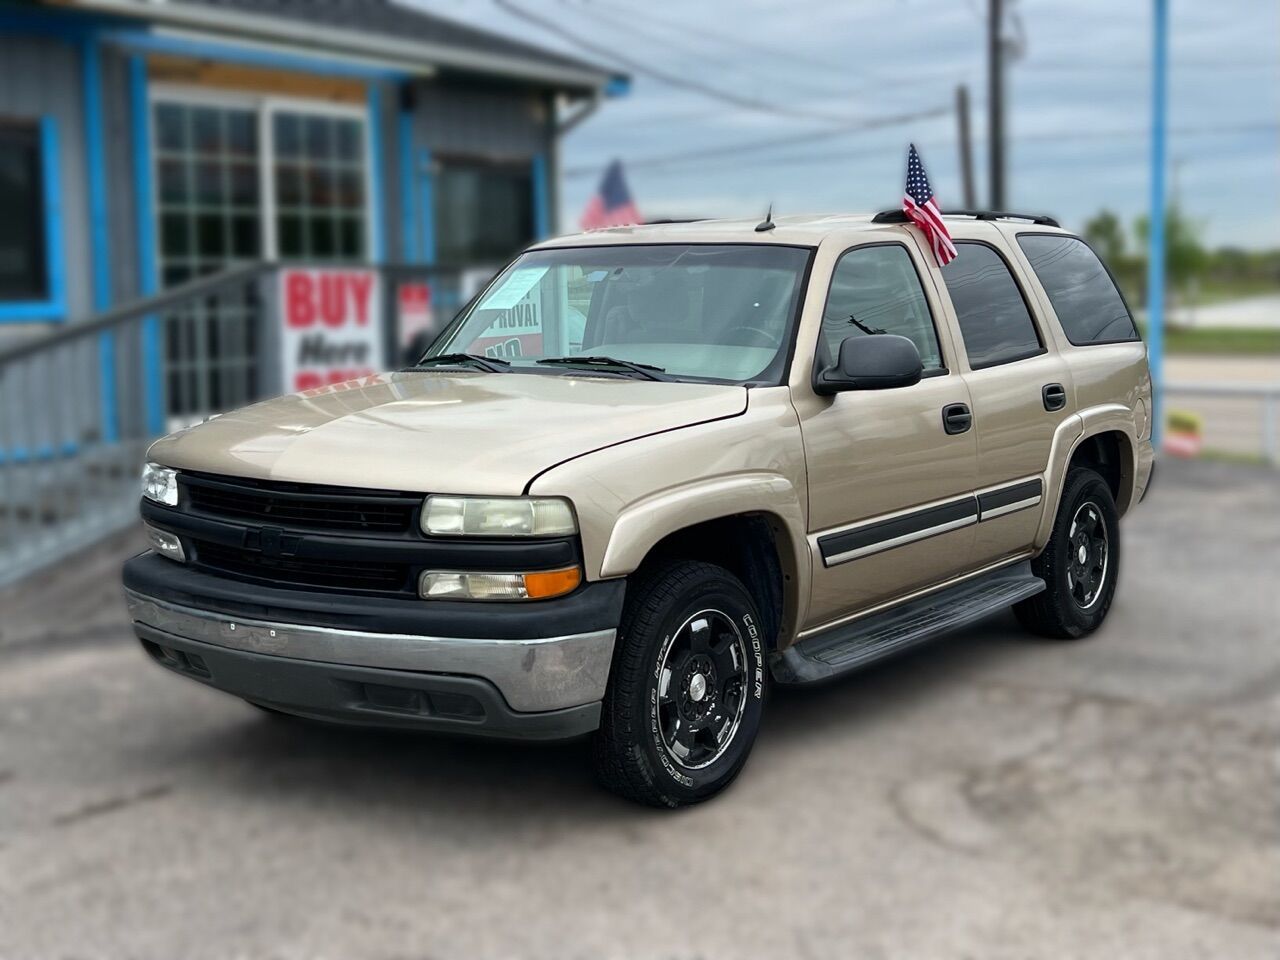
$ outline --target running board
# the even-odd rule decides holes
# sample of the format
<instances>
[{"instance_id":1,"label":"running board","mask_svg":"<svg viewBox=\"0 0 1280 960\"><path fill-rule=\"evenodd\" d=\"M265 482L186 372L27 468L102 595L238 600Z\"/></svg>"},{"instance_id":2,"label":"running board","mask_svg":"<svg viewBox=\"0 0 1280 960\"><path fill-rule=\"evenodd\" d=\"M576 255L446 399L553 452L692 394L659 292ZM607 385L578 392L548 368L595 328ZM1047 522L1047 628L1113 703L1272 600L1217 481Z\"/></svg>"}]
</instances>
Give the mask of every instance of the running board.
<instances>
[{"instance_id":1,"label":"running board","mask_svg":"<svg viewBox=\"0 0 1280 960\"><path fill-rule=\"evenodd\" d=\"M1044 590L1046 584L1031 572L1029 561L1023 561L877 613L839 625L800 641L774 658L772 665L773 676L781 684L804 684L833 678L990 615Z\"/></svg>"}]
</instances>

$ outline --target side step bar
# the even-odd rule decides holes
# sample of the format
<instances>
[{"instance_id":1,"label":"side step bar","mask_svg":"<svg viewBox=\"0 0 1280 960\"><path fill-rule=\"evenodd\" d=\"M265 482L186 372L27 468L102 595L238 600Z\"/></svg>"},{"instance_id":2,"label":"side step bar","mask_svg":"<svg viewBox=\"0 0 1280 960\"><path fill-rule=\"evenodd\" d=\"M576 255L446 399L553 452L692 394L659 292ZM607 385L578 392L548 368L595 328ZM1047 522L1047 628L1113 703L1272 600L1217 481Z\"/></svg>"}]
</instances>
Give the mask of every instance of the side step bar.
<instances>
[{"instance_id":1,"label":"side step bar","mask_svg":"<svg viewBox=\"0 0 1280 960\"><path fill-rule=\"evenodd\" d=\"M880 612L832 628L801 641L776 656L772 664L774 679L784 684L804 684L833 678L990 615L1044 590L1046 583L1032 574L1029 561L1023 561Z\"/></svg>"}]
</instances>

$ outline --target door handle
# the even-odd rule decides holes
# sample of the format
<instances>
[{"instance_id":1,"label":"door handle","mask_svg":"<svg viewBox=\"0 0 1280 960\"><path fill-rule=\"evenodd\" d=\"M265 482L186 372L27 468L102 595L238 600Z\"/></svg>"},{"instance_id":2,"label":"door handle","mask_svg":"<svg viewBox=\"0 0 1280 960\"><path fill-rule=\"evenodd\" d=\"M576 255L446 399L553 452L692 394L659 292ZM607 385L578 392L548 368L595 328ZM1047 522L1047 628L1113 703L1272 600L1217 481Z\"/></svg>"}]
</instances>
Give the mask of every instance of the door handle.
<instances>
[{"instance_id":1,"label":"door handle","mask_svg":"<svg viewBox=\"0 0 1280 960\"><path fill-rule=\"evenodd\" d=\"M1044 409L1048 411L1055 411L1063 409L1066 405L1067 400L1065 388L1059 383L1048 383L1042 389L1042 398Z\"/></svg>"},{"instance_id":2,"label":"door handle","mask_svg":"<svg viewBox=\"0 0 1280 960\"><path fill-rule=\"evenodd\" d=\"M960 434L969 430L972 424L972 414L968 406L962 402L946 405L942 410L942 419L945 432L950 435Z\"/></svg>"}]
</instances>

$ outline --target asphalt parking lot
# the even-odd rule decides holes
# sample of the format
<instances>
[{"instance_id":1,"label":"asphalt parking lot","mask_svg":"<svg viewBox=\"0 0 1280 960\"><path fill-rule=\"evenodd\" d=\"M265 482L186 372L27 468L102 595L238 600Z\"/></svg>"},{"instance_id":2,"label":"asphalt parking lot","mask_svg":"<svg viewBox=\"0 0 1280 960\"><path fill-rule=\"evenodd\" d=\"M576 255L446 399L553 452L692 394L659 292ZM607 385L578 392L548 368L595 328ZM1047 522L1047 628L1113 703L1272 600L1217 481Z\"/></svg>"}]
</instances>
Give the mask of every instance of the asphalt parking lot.
<instances>
[{"instance_id":1,"label":"asphalt parking lot","mask_svg":"<svg viewBox=\"0 0 1280 960\"><path fill-rule=\"evenodd\" d=\"M1104 631L1077 645L1025 639L1005 616L829 687L774 696L753 760L728 795L675 815L633 808L593 788L581 743L531 747L337 730L274 718L148 664L128 633L114 570L132 540L123 537L62 572L0 597L0 958L519 958L964 957L1251 958L1280 956L1280 577L1280 475L1263 469L1206 463L1163 463L1150 499L1128 519L1120 594Z\"/></svg>"}]
</instances>

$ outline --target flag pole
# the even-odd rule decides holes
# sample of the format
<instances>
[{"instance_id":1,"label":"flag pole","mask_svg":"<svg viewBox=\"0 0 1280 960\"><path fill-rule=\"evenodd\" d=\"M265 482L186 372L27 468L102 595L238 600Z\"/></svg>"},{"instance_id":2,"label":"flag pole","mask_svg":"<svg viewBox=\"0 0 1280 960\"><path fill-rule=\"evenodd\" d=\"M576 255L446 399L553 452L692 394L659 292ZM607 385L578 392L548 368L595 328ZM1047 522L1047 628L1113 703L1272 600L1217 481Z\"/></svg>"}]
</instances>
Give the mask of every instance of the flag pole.
<instances>
[{"instance_id":1,"label":"flag pole","mask_svg":"<svg viewBox=\"0 0 1280 960\"><path fill-rule=\"evenodd\" d=\"M1165 211L1166 123L1168 21L1168 0L1153 0L1152 112L1150 198L1147 293L1148 317L1147 341L1148 361L1153 382L1152 443L1158 447L1162 426L1163 390L1164 304L1166 251Z\"/></svg>"}]
</instances>

